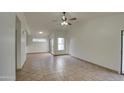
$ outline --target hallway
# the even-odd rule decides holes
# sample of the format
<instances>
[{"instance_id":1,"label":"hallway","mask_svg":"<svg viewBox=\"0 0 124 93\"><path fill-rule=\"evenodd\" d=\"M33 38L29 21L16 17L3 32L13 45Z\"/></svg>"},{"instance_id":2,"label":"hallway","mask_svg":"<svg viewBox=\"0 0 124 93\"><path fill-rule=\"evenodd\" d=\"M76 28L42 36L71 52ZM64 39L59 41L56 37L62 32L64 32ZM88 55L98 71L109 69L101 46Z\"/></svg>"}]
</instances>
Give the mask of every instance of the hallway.
<instances>
[{"instance_id":1,"label":"hallway","mask_svg":"<svg viewBox=\"0 0 124 93\"><path fill-rule=\"evenodd\" d=\"M109 80L113 81L114 80L124 80L124 76L120 75L113 71L103 68L87 62L79 60L68 55L58 56L54 56L48 53L40 53L38 54L28 54L27 60L25 64L24 65L22 70L18 70L17 73L17 81L51 81L82 81L89 80L87 81L94 80L98 81L107 80L105 81Z\"/></svg>"}]
</instances>

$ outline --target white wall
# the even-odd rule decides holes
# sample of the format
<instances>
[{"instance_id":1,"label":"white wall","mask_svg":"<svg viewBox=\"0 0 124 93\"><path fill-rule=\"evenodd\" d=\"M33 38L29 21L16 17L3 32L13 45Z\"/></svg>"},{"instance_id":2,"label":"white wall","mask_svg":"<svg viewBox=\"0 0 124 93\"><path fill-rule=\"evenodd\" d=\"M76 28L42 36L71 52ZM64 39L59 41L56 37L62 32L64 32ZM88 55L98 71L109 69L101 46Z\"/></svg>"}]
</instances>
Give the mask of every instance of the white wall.
<instances>
[{"instance_id":1,"label":"white wall","mask_svg":"<svg viewBox=\"0 0 124 93\"><path fill-rule=\"evenodd\" d=\"M0 80L15 80L15 69L16 71L15 64L15 13L0 13Z\"/></svg>"},{"instance_id":2,"label":"white wall","mask_svg":"<svg viewBox=\"0 0 124 93\"><path fill-rule=\"evenodd\" d=\"M28 43L27 52L30 53L44 52L49 52L49 43L48 38L45 37L44 39L46 39L48 41L46 42L41 43L43 42L32 42L33 36L28 36ZM42 37L41 36L41 38L42 38Z\"/></svg>"},{"instance_id":3,"label":"white wall","mask_svg":"<svg viewBox=\"0 0 124 93\"><path fill-rule=\"evenodd\" d=\"M49 44L50 49L49 52L53 54L55 54L55 33L53 33L49 36L50 42L50 46Z\"/></svg>"},{"instance_id":4,"label":"white wall","mask_svg":"<svg viewBox=\"0 0 124 93\"><path fill-rule=\"evenodd\" d=\"M32 34L30 32L29 25L28 27L27 21L23 12L16 12L16 14L20 20L21 22L21 27L24 31L24 28L28 34Z\"/></svg>"},{"instance_id":5,"label":"white wall","mask_svg":"<svg viewBox=\"0 0 124 93\"><path fill-rule=\"evenodd\" d=\"M124 14L121 14L117 15L102 17L98 17L100 18L90 20L86 22L77 24L77 25L70 30L70 46L69 51L71 55L88 61L105 67L115 70L119 72L120 72L121 58L121 30L124 29Z\"/></svg>"},{"instance_id":6,"label":"white wall","mask_svg":"<svg viewBox=\"0 0 124 93\"><path fill-rule=\"evenodd\" d=\"M16 67L17 69L21 69L21 22L17 16L16 18Z\"/></svg>"},{"instance_id":7,"label":"white wall","mask_svg":"<svg viewBox=\"0 0 124 93\"><path fill-rule=\"evenodd\" d=\"M26 32L27 31L23 30L21 32L21 68L22 68L26 60L27 56L27 51L26 40L26 35L27 37Z\"/></svg>"},{"instance_id":8,"label":"white wall","mask_svg":"<svg viewBox=\"0 0 124 93\"><path fill-rule=\"evenodd\" d=\"M26 48L27 50L26 41L27 41L26 38L28 31L28 29L25 18L23 14L24 13L16 13L17 16L16 23L17 39L16 38L17 42L17 69L21 69L23 66L26 60L27 53Z\"/></svg>"}]
</instances>

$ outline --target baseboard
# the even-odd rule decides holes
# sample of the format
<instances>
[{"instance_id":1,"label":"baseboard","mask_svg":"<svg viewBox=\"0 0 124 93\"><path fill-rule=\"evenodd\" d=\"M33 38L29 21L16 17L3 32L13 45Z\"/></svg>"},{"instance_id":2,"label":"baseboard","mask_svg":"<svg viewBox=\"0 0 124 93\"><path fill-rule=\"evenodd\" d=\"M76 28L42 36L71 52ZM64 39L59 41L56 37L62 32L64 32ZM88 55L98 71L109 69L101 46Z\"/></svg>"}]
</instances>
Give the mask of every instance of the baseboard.
<instances>
[{"instance_id":1,"label":"baseboard","mask_svg":"<svg viewBox=\"0 0 124 93\"><path fill-rule=\"evenodd\" d=\"M50 53L48 52L31 52L26 54L35 54L46 53Z\"/></svg>"},{"instance_id":2,"label":"baseboard","mask_svg":"<svg viewBox=\"0 0 124 93\"><path fill-rule=\"evenodd\" d=\"M52 55L56 55L54 53L48 52L49 53Z\"/></svg>"},{"instance_id":3,"label":"baseboard","mask_svg":"<svg viewBox=\"0 0 124 93\"><path fill-rule=\"evenodd\" d=\"M107 69L111 71L119 74L119 72L115 70L108 68L98 64L96 64L92 62L90 62L86 60L73 56L69 54L70 56L78 60L90 63L91 64L98 66L102 68Z\"/></svg>"},{"instance_id":4,"label":"baseboard","mask_svg":"<svg viewBox=\"0 0 124 93\"><path fill-rule=\"evenodd\" d=\"M55 56L61 56L68 55L70 54L55 54Z\"/></svg>"},{"instance_id":5,"label":"baseboard","mask_svg":"<svg viewBox=\"0 0 124 93\"><path fill-rule=\"evenodd\" d=\"M49 53L55 56L59 56L66 55L70 55L68 54L57 54Z\"/></svg>"}]
</instances>

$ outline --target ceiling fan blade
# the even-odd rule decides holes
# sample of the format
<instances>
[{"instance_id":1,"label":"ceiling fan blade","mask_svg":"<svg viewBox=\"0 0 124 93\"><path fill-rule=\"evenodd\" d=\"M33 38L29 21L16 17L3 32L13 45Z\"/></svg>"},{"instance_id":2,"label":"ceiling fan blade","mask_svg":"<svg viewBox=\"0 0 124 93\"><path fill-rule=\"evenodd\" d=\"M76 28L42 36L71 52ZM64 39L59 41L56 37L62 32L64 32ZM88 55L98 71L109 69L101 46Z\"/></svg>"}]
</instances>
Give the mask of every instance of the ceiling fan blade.
<instances>
[{"instance_id":1,"label":"ceiling fan blade","mask_svg":"<svg viewBox=\"0 0 124 93\"><path fill-rule=\"evenodd\" d=\"M68 23L68 25L73 25L70 23Z\"/></svg>"},{"instance_id":2,"label":"ceiling fan blade","mask_svg":"<svg viewBox=\"0 0 124 93\"><path fill-rule=\"evenodd\" d=\"M67 19L64 15L61 19L62 21L66 21Z\"/></svg>"},{"instance_id":3,"label":"ceiling fan blade","mask_svg":"<svg viewBox=\"0 0 124 93\"><path fill-rule=\"evenodd\" d=\"M77 18L75 17L70 19L68 20L77 20Z\"/></svg>"}]
</instances>

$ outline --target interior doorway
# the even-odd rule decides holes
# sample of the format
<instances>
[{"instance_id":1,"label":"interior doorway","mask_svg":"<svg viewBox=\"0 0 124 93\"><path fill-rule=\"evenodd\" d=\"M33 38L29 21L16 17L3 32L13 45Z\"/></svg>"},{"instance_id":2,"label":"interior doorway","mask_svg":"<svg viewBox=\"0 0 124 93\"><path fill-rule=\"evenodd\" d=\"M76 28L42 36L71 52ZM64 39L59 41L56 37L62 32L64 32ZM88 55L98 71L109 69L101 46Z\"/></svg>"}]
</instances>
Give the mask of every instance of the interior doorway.
<instances>
[{"instance_id":1,"label":"interior doorway","mask_svg":"<svg viewBox=\"0 0 124 93\"><path fill-rule=\"evenodd\" d=\"M124 76L124 30L122 30L121 33L121 74L123 74Z\"/></svg>"}]
</instances>

